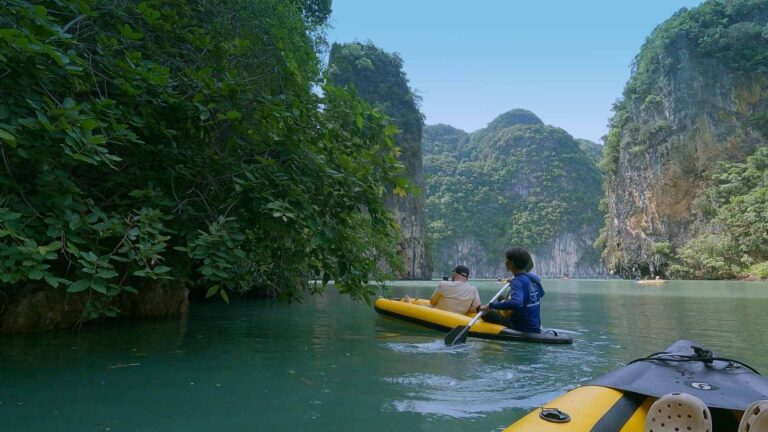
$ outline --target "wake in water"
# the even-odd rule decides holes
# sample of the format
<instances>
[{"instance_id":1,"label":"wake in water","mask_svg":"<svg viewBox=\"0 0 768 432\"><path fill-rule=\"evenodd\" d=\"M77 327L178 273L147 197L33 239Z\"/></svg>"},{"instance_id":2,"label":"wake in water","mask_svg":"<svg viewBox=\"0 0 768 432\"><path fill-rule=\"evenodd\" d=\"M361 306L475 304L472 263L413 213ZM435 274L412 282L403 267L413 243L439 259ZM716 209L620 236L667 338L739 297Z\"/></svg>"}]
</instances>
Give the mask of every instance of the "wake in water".
<instances>
[{"instance_id":1,"label":"wake in water","mask_svg":"<svg viewBox=\"0 0 768 432\"><path fill-rule=\"evenodd\" d=\"M467 352L472 349L472 344L468 343L455 345L451 346L447 346L442 339L421 343L385 343L383 346L393 351L401 353L421 353L425 354L436 353L460 353Z\"/></svg>"},{"instance_id":2,"label":"wake in water","mask_svg":"<svg viewBox=\"0 0 768 432\"><path fill-rule=\"evenodd\" d=\"M488 413L514 408L528 410L542 405L563 393L572 385L593 379L599 370L612 366L613 362L607 361L594 343L571 347L519 344L498 344L485 341L477 341L446 348L442 340L428 342L389 342L381 345L389 350L402 355L403 362L389 367L402 370L402 375L382 378L383 383L393 388L394 393L402 396L385 404L384 409L405 412L461 418L484 416Z\"/></svg>"},{"instance_id":3,"label":"wake in water","mask_svg":"<svg viewBox=\"0 0 768 432\"><path fill-rule=\"evenodd\" d=\"M392 401L388 408L398 411L463 418L483 416L484 413L512 408L528 409L545 403L561 393L559 385L530 366L516 368L487 368L464 379L459 379L447 376L415 373L400 377L384 378L385 382L405 389L406 399Z\"/></svg>"}]
</instances>

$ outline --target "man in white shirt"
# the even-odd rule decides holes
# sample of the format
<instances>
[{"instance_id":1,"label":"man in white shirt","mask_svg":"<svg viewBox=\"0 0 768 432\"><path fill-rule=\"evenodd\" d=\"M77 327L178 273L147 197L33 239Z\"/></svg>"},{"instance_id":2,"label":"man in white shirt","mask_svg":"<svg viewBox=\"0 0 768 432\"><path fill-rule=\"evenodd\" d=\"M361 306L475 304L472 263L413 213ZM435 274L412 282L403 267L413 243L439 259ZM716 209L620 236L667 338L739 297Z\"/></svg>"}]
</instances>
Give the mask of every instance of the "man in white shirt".
<instances>
[{"instance_id":1,"label":"man in white shirt","mask_svg":"<svg viewBox=\"0 0 768 432\"><path fill-rule=\"evenodd\" d=\"M478 291L475 286L468 284L469 268L463 265L457 265L454 270L450 281L441 281L430 300L431 305L439 309L461 314L466 314L473 311L481 304Z\"/></svg>"}]
</instances>

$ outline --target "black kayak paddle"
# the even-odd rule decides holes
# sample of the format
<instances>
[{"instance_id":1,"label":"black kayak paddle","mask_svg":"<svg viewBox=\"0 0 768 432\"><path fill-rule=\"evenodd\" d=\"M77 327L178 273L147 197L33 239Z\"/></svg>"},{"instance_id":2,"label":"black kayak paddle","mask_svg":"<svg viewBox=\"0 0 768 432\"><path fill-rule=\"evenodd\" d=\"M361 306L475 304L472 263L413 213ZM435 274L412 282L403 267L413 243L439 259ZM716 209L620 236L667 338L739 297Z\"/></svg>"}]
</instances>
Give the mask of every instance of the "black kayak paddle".
<instances>
[{"instance_id":1,"label":"black kayak paddle","mask_svg":"<svg viewBox=\"0 0 768 432\"><path fill-rule=\"evenodd\" d=\"M470 328L481 318L485 311L481 311L465 326L458 326L453 329L445 336L444 341L446 345L450 346L463 343L466 341L468 334ZM492 297L489 303L493 302L510 286L510 282L508 282Z\"/></svg>"}]
</instances>

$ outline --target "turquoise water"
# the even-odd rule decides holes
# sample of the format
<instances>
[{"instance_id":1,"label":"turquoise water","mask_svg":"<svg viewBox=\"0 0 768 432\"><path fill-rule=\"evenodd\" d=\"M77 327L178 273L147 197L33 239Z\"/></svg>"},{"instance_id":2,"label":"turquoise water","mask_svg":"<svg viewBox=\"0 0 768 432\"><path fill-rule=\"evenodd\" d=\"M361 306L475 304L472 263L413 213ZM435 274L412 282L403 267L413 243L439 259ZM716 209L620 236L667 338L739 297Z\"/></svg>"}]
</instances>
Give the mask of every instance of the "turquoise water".
<instances>
[{"instance_id":1,"label":"turquoise water","mask_svg":"<svg viewBox=\"0 0 768 432\"><path fill-rule=\"evenodd\" d=\"M768 374L768 284L732 282L673 282L660 286L638 286L624 281L544 281L547 294L543 301L544 326L571 331L576 343L566 346L472 340L459 347L444 347L441 333L376 314L368 304L354 303L332 291L294 306L261 301L237 304L194 304L189 319L183 322L116 323L69 332L0 337L0 431L259 431L264 430L479 431L500 430L533 408L567 390L639 357L662 349L679 338L688 338ZM402 282L392 285L389 295L428 296L437 282ZM485 301L499 288L494 281L476 282Z\"/></svg>"}]
</instances>

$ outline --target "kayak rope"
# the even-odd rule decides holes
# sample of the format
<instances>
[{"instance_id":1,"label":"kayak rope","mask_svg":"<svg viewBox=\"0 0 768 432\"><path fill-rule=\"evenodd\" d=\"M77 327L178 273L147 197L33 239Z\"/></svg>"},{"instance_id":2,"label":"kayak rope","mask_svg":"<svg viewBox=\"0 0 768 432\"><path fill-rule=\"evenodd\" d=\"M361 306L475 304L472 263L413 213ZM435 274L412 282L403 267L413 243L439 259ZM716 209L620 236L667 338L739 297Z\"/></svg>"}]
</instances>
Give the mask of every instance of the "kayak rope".
<instances>
[{"instance_id":1,"label":"kayak rope","mask_svg":"<svg viewBox=\"0 0 768 432\"><path fill-rule=\"evenodd\" d=\"M696 354L692 355L674 354L665 351L654 353L646 357L633 360L628 363L628 365L638 362L645 361L687 362L703 362L710 365L713 361L721 361L729 363L725 368L731 368L744 367L757 374L761 375L756 369L740 361L722 357L715 357L711 351L699 348L700 347L692 347Z\"/></svg>"}]
</instances>

